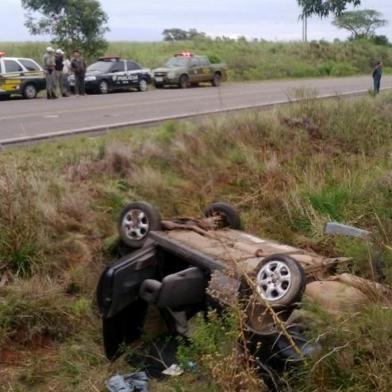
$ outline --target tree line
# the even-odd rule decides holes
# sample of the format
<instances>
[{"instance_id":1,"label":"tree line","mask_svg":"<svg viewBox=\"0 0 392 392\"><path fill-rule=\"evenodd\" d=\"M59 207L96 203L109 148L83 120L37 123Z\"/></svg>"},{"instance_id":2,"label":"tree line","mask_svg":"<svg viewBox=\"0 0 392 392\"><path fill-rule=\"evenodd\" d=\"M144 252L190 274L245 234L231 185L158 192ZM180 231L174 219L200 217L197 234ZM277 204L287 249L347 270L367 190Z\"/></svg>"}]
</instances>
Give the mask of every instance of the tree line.
<instances>
[{"instance_id":1,"label":"tree line","mask_svg":"<svg viewBox=\"0 0 392 392\"><path fill-rule=\"evenodd\" d=\"M109 43L105 40L105 33L109 31L108 24L108 16L98 0L21 0L23 8L27 11L25 24L31 34L36 35L46 34L52 36L52 43L68 52L77 48L81 50L86 57L93 57L104 53ZM335 15L334 24L338 27L351 31L351 38L368 37L376 37L375 32L377 28L384 26L387 22L378 11L368 10L346 11L349 5L356 7L361 4L361 0L296 0L302 10L301 17L314 16L325 17L329 15ZM207 38L207 34L194 29L184 30L177 28L166 29L162 32L164 41L177 41L201 39Z\"/></svg>"}]
</instances>

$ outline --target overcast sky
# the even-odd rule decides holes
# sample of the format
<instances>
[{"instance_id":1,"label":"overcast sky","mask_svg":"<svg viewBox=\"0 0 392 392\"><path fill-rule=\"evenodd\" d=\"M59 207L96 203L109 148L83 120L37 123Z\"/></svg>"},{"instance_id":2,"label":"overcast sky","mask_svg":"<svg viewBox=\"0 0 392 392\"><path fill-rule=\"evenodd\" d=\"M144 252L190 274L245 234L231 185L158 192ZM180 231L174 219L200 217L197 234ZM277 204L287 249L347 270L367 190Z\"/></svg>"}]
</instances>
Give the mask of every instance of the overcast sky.
<instances>
[{"instance_id":1,"label":"overcast sky","mask_svg":"<svg viewBox=\"0 0 392 392\"><path fill-rule=\"evenodd\" d=\"M109 16L109 26L111 31L106 36L110 40L152 41L161 39L161 31L166 28L177 27L185 29L194 28L213 36L226 36L235 37L243 35L250 38L262 38L270 40L301 40L301 25L298 20L299 10L296 0L101 0L101 4ZM49 37L39 36L31 37L24 25L24 11L20 5L21 0L0 0L1 12L0 41L44 40ZM323 39L345 38L347 34L333 27L328 19L322 20L313 17L309 23L309 39ZM392 40L392 0L363 0L362 8L372 8L381 11L386 19L391 20L391 25L379 30L379 34L385 34Z\"/></svg>"}]
</instances>

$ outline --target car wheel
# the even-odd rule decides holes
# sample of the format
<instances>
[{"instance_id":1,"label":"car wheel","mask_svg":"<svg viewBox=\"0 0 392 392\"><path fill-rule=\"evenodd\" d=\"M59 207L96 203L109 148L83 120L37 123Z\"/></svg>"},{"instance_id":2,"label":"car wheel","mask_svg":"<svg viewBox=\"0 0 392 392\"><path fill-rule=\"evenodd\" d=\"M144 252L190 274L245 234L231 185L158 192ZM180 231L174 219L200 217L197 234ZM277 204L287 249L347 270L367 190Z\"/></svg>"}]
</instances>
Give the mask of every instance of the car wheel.
<instances>
[{"instance_id":1,"label":"car wheel","mask_svg":"<svg viewBox=\"0 0 392 392\"><path fill-rule=\"evenodd\" d=\"M185 74L181 76L179 80L179 87L183 89L188 88L189 86L189 77Z\"/></svg>"},{"instance_id":2,"label":"car wheel","mask_svg":"<svg viewBox=\"0 0 392 392\"><path fill-rule=\"evenodd\" d=\"M138 91L143 92L147 91L148 89L148 84L146 79L142 79L139 81L138 90Z\"/></svg>"},{"instance_id":3,"label":"car wheel","mask_svg":"<svg viewBox=\"0 0 392 392\"><path fill-rule=\"evenodd\" d=\"M212 85L215 87L219 87L221 84L221 74L219 73L215 73L212 81Z\"/></svg>"},{"instance_id":4,"label":"car wheel","mask_svg":"<svg viewBox=\"0 0 392 392\"><path fill-rule=\"evenodd\" d=\"M212 204L206 208L204 212L204 216L206 217L219 216L221 224L218 226L222 227L228 227L232 229L237 229L237 230L241 228L241 221L240 216L237 210L233 207L226 203L222 202L218 202Z\"/></svg>"},{"instance_id":5,"label":"car wheel","mask_svg":"<svg viewBox=\"0 0 392 392\"><path fill-rule=\"evenodd\" d=\"M305 273L302 267L297 261L290 257L285 255L272 255L264 259L258 267L258 271L256 280L257 290L260 296L272 306L287 306L299 302L302 298L306 284L306 278Z\"/></svg>"},{"instance_id":6,"label":"car wheel","mask_svg":"<svg viewBox=\"0 0 392 392\"><path fill-rule=\"evenodd\" d=\"M100 93L103 94L108 94L109 90L109 86L107 81L104 80L99 83L99 87L98 88Z\"/></svg>"},{"instance_id":7,"label":"car wheel","mask_svg":"<svg viewBox=\"0 0 392 392\"><path fill-rule=\"evenodd\" d=\"M28 84L24 87L23 92L23 97L26 99L32 99L36 98L37 94L37 90L34 84Z\"/></svg>"},{"instance_id":8,"label":"car wheel","mask_svg":"<svg viewBox=\"0 0 392 392\"><path fill-rule=\"evenodd\" d=\"M152 205L146 202L141 201L128 204L121 212L118 222L118 226L119 234L123 242L130 247L134 248L138 248L142 247L150 231L161 229L161 219L159 211Z\"/></svg>"}]
</instances>

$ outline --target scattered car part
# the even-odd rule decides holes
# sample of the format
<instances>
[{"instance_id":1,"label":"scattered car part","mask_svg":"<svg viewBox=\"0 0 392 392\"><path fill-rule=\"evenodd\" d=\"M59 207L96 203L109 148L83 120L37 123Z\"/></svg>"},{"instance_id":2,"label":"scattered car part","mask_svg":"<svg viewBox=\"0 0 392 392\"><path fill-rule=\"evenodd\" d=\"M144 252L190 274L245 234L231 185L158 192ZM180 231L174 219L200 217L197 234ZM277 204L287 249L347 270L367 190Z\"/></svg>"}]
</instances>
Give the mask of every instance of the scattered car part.
<instances>
[{"instance_id":1,"label":"scattered car part","mask_svg":"<svg viewBox=\"0 0 392 392\"><path fill-rule=\"evenodd\" d=\"M369 231L358 228L352 226L346 225L336 222L329 222L325 225L324 229L324 233L330 235L340 235L359 238L369 238L371 234Z\"/></svg>"}]
</instances>

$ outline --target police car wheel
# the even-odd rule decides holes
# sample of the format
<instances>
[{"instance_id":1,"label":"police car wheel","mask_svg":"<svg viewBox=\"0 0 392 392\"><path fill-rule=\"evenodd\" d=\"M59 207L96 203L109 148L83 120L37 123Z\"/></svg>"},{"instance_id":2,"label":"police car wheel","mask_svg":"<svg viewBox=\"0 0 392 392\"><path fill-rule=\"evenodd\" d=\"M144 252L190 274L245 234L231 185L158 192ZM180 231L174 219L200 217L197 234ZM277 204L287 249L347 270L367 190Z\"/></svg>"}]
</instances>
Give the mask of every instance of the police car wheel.
<instances>
[{"instance_id":1,"label":"police car wheel","mask_svg":"<svg viewBox=\"0 0 392 392\"><path fill-rule=\"evenodd\" d=\"M188 88L189 86L189 79L187 75L182 75L180 78L179 83L179 87L183 89Z\"/></svg>"},{"instance_id":2,"label":"police car wheel","mask_svg":"<svg viewBox=\"0 0 392 392\"><path fill-rule=\"evenodd\" d=\"M109 87L107 81L104 80L99 83L99 92L102 94L107 94L109 91Z\"/></svg>"},{"instance_id":3,"label":"police car wheel","mask_svg":"<svg viewBox=\"0 0 392 392\"><path fill-rule=\"evenodd\" d=\"M146 80L145 79L141 79L139 83L138 89L140 92L144 92L147 91L148 87L148 84Z\"/></svg>"},{"instance_id":4,"label":"police car wheel","mask_svg":"<svg viewBox=\"0 0 392 392\"><path fill-rule=\"evenodd\" d=\"M213 86L215 87L219 87L221 83L221 75L219 73L215 73L212 83Z\"/></svg>"},{"instance_id":5,"label":"police car wheel","mask_svg":"<svg viewBox=\"0 0 392 392\"><path fill-rule=\"evenodd\" d=\"M36 98L37 94L37 90L35 86L32 84L28 84L24 87L23 92L23 97L26 99L32 99Z\"/></svg>"}]
</instances>

